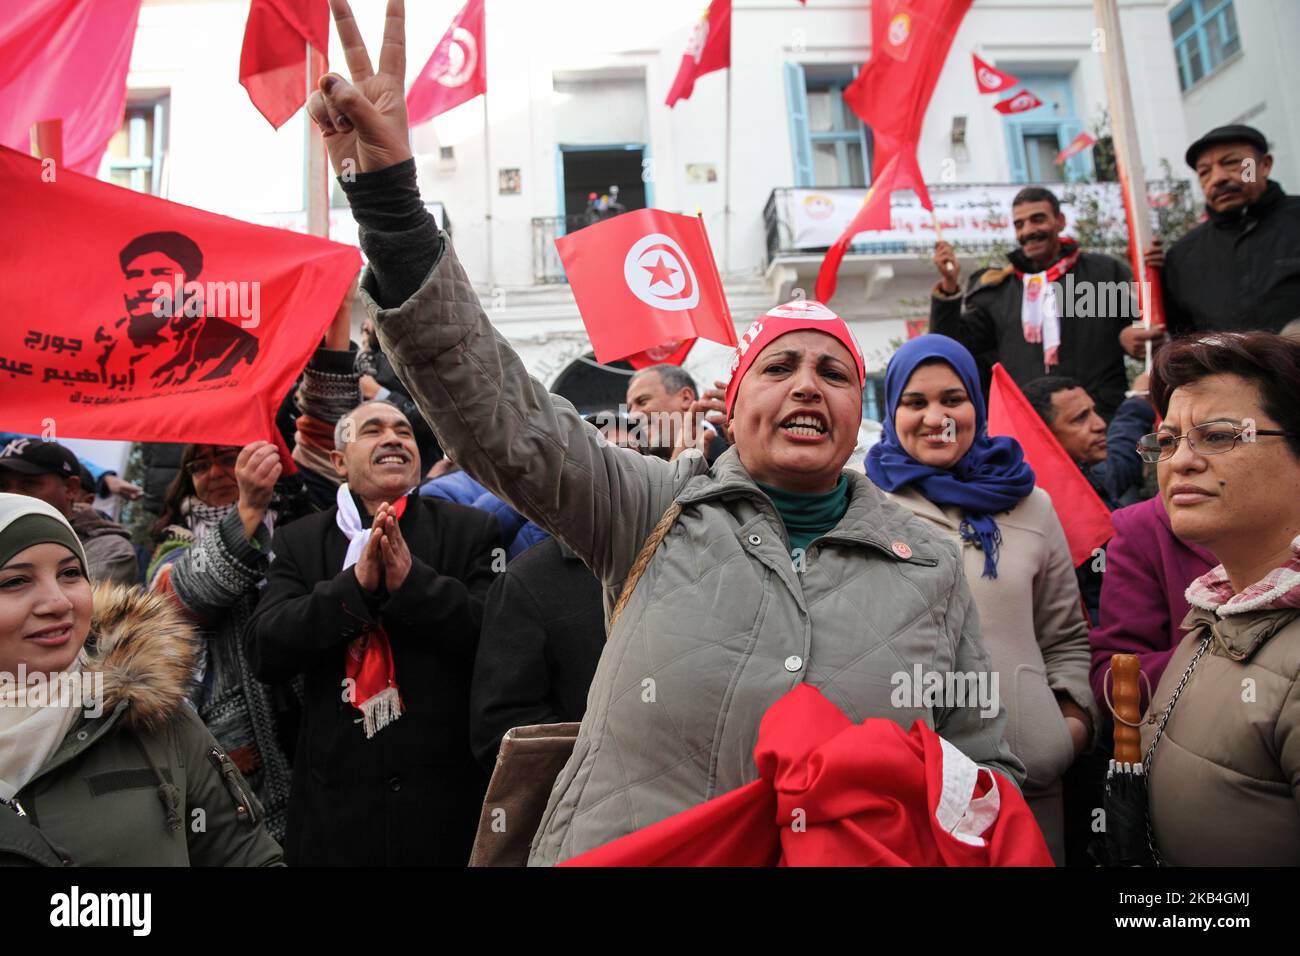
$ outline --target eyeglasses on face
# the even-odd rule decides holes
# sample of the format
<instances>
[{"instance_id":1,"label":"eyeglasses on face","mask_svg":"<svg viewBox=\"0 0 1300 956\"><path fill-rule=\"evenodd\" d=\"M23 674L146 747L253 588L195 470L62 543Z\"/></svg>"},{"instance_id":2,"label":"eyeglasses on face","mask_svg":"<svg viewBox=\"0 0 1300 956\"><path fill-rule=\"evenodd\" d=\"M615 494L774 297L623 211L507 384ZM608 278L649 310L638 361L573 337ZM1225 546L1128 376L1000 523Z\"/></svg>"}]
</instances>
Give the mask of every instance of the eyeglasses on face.
<instances>
[{"instance_id":1,"label":"eyeglasses on face","mask_svg":"<svg viewBox=\"0 0 1300 956\"><path fill-rule=\"evenodd\" d=\"M1185 435L1177 436L1169 432L1159 432L1143 436L1137 443L1137 452L1144 461L1153 463L1168 460L1176 454L1179 443L1186 440L1194 454L1209 456L1228 452L1240 441L1250 442L1257 436L1285 436L1290 437L1292 433L1274 429L1241 428L1229 421L1206 423L1190 428Z\"/></svg>"},{"instance_id":2,"label":"eyeglasses on face","mask_svg":"<svg viewBox=\"0 0 1300 956\"><path fill-rule=\"evenodd\" d=\"M206 457L190 462L186 465L186 471L192 478L207 473L215 465L219 465L224 471L233 472L238 460L238 453L232 452L213 457Z\"/></svg>"}]
</instances>

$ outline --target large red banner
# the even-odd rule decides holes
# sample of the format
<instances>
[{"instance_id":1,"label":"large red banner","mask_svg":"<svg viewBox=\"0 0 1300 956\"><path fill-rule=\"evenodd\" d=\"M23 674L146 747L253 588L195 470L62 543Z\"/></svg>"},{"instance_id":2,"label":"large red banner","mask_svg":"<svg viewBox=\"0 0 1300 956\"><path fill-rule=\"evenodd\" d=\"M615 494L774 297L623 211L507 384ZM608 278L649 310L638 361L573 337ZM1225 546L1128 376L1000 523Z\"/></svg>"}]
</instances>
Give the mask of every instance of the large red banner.
<instances>
[{"instance_id":1,"label":"large red banner","mask_svg":"<svg viewBox=\"0 0 1300 956\"><path fill-rule=\"evenodd\" d=\"M320 341L361 262L358 249L328 240L249 224L62 171L56 174L33 158L0 147L0 187L9 227L0 232L0 286L5 289L6 315L0 326L0 428L12 431L107 439L234 444L273 437L273 414Z\"/></svg>"}]
</instances>

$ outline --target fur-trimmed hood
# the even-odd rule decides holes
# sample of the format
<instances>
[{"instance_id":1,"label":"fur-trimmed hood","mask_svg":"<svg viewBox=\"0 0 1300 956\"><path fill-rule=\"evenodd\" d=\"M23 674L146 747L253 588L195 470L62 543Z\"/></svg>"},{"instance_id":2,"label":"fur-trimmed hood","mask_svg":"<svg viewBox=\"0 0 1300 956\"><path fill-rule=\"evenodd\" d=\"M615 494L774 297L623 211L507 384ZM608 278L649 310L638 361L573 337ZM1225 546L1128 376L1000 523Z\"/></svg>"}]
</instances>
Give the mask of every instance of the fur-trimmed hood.
<instances>
[{"instance_id":1,"label":"fur-trimmed hood","mask_svg":"<svg viewBox=\"0 0 1300 956\"><path fill-rule=\"evenodd\" d=\"M110 714L123 700L130 705L124 719L129 726L153 730L164 724L183 706L193 682L197 643L192 625L188 624L170 597L136 587L101 585L94 591L94 612L85 650L89 658L86 672L103 672L103 709Z\"/></svg>"}]
</instances>

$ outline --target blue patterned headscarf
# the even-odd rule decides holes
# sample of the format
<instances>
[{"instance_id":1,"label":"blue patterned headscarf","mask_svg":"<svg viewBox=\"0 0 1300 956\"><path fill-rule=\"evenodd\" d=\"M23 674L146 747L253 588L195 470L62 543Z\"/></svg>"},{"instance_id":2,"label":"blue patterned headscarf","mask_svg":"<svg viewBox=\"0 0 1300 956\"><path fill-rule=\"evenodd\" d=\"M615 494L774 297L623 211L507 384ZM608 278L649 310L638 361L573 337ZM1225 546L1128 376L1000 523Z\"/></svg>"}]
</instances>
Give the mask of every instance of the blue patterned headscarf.
<instances>
[{"instance_id":1,"label":"blue patterned headscarf","mask_svg":"<svg viewBox=\"0 0 1300 956\"><path fill-rule=\"evenodd\" d=\"M1022 448L1014 438L987 436L987 413L975 362L970 352L955 340L939 334L926 334L904 344L890 360L885 377L887 412L884 422L885 439L871 448L866 459L866 473L879 488L890 492L912 484L930 501L940 506L956 506L962 510L961 539L977 543L985 555L984 577L996 578L1001 533L992 515L1010 510L1033 491L1036 476L1024 459ZM970 449L948 470L917 463L902 447L894 423L900 397L918 365L933 358L945 361L961 380L976 410L975 437Z\"/></svg>"}]
</instances>

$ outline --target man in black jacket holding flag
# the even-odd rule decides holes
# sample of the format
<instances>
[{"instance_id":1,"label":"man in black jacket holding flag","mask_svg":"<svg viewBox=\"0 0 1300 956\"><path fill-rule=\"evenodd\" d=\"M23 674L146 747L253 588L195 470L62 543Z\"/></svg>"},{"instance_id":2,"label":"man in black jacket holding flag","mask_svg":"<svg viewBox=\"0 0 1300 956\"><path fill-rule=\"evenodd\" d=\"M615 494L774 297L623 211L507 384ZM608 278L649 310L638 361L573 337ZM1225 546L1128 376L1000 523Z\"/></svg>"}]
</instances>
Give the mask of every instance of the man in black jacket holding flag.
<instances>
[{"instance_id":1,"label":"man in black jacket holding flag","mask_svg":"<svg viewBox=\"0 0 1300 956\"><path fill-rule=\"evenodd\" d=\"M1112 256L1081 251L1076 241L1062 235L1066 221L1055 193L1040 187L1025 187L1013 198L1012 217L1018 248L1009 253L1007 267L978 270L970 279L963 302L958 261L950 244L939 241L933 259L941 277L931 297L930 331L950 336L965 345L978 360L987 397L992 365L1000 361L1019 387L1048 373L1076 379L1095 401L1098 413L1108 422L1123 399L1128 384L1122 357L1126 351L1136 353L1144 336L1163 336L1131 326L1138 315L1131 291L1131 270Z\"/></svg>"}]
</instances>

